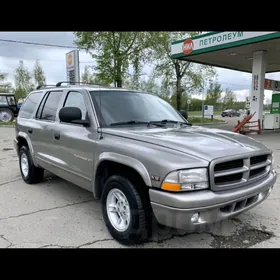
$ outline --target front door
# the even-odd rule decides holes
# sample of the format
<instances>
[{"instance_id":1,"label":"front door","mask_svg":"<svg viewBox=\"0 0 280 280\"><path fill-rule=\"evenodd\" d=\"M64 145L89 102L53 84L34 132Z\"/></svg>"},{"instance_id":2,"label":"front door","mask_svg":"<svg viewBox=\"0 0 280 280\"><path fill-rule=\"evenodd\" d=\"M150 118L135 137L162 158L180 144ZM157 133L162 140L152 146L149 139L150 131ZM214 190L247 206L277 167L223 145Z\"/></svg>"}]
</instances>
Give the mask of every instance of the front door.
<instances>
[{"instance_id":1,"label":"front door","mask_svg":"<svg viewBox=\"0 0 280 280\"><path fill-rule=\"evenodd\" d=\"M97 134L93 128L92 124L88 127L81 125L60 122L58 119L54 131L54 138L56 142L55 148L55 152L60 161L60 167L68 171L65 179L69 180L85 189L91 190L92 184L91 185L94 162L94 150ZM84 91L71 90L67 90L63 107L77 107L82 111L82 120L89 119L89 107Z\"/></svg>"}]
</instances>

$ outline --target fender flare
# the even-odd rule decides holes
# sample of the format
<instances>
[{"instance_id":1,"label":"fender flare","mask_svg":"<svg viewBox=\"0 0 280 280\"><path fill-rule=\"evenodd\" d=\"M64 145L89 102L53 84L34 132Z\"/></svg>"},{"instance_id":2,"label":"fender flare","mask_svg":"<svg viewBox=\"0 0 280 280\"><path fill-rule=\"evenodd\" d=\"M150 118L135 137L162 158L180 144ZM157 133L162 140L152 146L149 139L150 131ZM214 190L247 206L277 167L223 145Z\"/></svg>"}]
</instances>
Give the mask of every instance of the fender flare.
<instances>
[{"instance_id":1,"label":"fender flare","mask_svg":"<svg viewBox=\"0 0 280 280\"><path fill-rule=\"evenodd\" d=\"M104 152L99 155L98 159L94 173L94 177L93 183L94 181L95 182L96 176L96 172L98 168L103 161L107 160L125 165L132 168L139 173L145 183L148 187L152 187L152 184L150 176L146 168L143 164L143 163L136 159L131 157L116 153L110 152ZM95 183L93 185L93 193L95 197L96 195L96 188Z\"/></svg>"},{"instance_id":2,"label":"fender flare","mask_svg":"<svg viewBox=\"0 0 280 280\"><path fill-rule=\"evenodd\" d=\"M24 132L20 131L18 134L18 137L16 138L24 138L27 142L30 152L33 162L36 167L38 167L38 165L35 158L35 154L34 152L33 145L32 145L30 137Z\"/></svg>"}]
</instances>

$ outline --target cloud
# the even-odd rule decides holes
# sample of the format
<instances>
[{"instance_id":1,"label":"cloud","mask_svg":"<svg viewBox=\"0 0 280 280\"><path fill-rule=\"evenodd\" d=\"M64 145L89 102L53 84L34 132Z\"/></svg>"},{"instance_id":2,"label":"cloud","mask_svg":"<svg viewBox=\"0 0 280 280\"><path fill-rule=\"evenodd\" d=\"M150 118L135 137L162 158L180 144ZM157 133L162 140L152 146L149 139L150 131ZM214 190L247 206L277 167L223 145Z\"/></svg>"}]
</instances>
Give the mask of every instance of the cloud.
<instances>
[{"instance_id":1,"label":"cloud","mask_svg":"<svg viewBox=\"0 0 280 280\"><path fill-rule=\"evenodd\" d=\"M36 60L39 60L44 70L48 83L52 84L66 79L66 53L75 48L74 39L76 38L72 32L0 32L0 71L4 72L8 74L8 80L13 83L14 79L14 72L19 63L20 60L23 60L26 67L32 72ZM251 74L219 68L217 68L218 77L217 80L222 86L223 90L230 89L236 93L238 100L245 100L249 93L251 85ZM80 53L80 72L83 73L85 65L93 65L93 61L90 55L81 50ZM1 41L1 39L40 43L65 46L65 48L56 47L36 46L25 44L6 42ZM279 73L275 73L271 74L267 74L266 77L272 79L280 80ZM272 91L269 91L265 93L266 98L271 98ZM149 74L151 68L145 67L146 74Z\"/></svg>"}]
</instances>

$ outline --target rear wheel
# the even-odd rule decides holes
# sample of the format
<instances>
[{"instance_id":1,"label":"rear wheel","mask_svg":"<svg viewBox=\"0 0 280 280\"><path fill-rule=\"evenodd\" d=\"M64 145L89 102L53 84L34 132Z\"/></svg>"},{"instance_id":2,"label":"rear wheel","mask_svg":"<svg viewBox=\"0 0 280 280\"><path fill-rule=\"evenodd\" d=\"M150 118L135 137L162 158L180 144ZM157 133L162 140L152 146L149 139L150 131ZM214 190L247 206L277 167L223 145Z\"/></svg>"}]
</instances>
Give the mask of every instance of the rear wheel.
<instances>
[{"instance_id":1,"label":"rear wheel","mask_svg":"<svg viewBox=\"0 0 280 280\"><path fill-rule=\"evenodd\" d=\"M23 146L20 148L19 157L19 162L21 174L24 181L29 184L34 184L43 181L44 175L44 169L35 166L32 160L32 158L29 150L27 146Z\"/></svg>"},{"instance_id":2,"label":"rear wheel","mask_svg":"<svg viewBox=\"0 0 280 280\"><path fill-rule=\"evenodd\" d=\"M13 121L14 117L14 115L13 113L10 109L6 108L1 108L0 111L0 122L9 122Z\"/></svg>"},{"instance_id":3,"label":"rear wheel","mask_svg":"<svg viewBox=\"0 0 280 280\"><path fill-rule=\"evenodd\" d=\"M149 225L146 203L144 200L144 196L141 196L137 190L136 186L127 179L118 175L114 175L108 178L104 186L101 199L103 218L106 226L111 235L119 242L125 245L131 245L143 243L148 239Z\"/></svg>"}]
</instances>

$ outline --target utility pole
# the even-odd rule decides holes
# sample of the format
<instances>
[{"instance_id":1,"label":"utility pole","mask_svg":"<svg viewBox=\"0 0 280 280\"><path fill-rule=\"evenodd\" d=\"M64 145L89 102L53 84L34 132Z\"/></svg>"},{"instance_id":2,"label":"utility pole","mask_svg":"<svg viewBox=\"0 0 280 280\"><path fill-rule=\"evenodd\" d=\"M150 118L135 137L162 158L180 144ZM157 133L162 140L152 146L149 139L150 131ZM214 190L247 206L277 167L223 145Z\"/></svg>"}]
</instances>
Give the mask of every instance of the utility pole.
<instances>
[{"instance_id":1,"label":"utility pole","mask_svg":"<svg viewBox=\"0 0 280 280\"><path fill-rule=\"evenodd\" d=\"M202 102L202 117L204 120L204 102L205 104L204 99L204 91L205 93L205 97L207 93L207 82L205 79L203 83L203 87Z\"/></svg>"}]
</instances>

